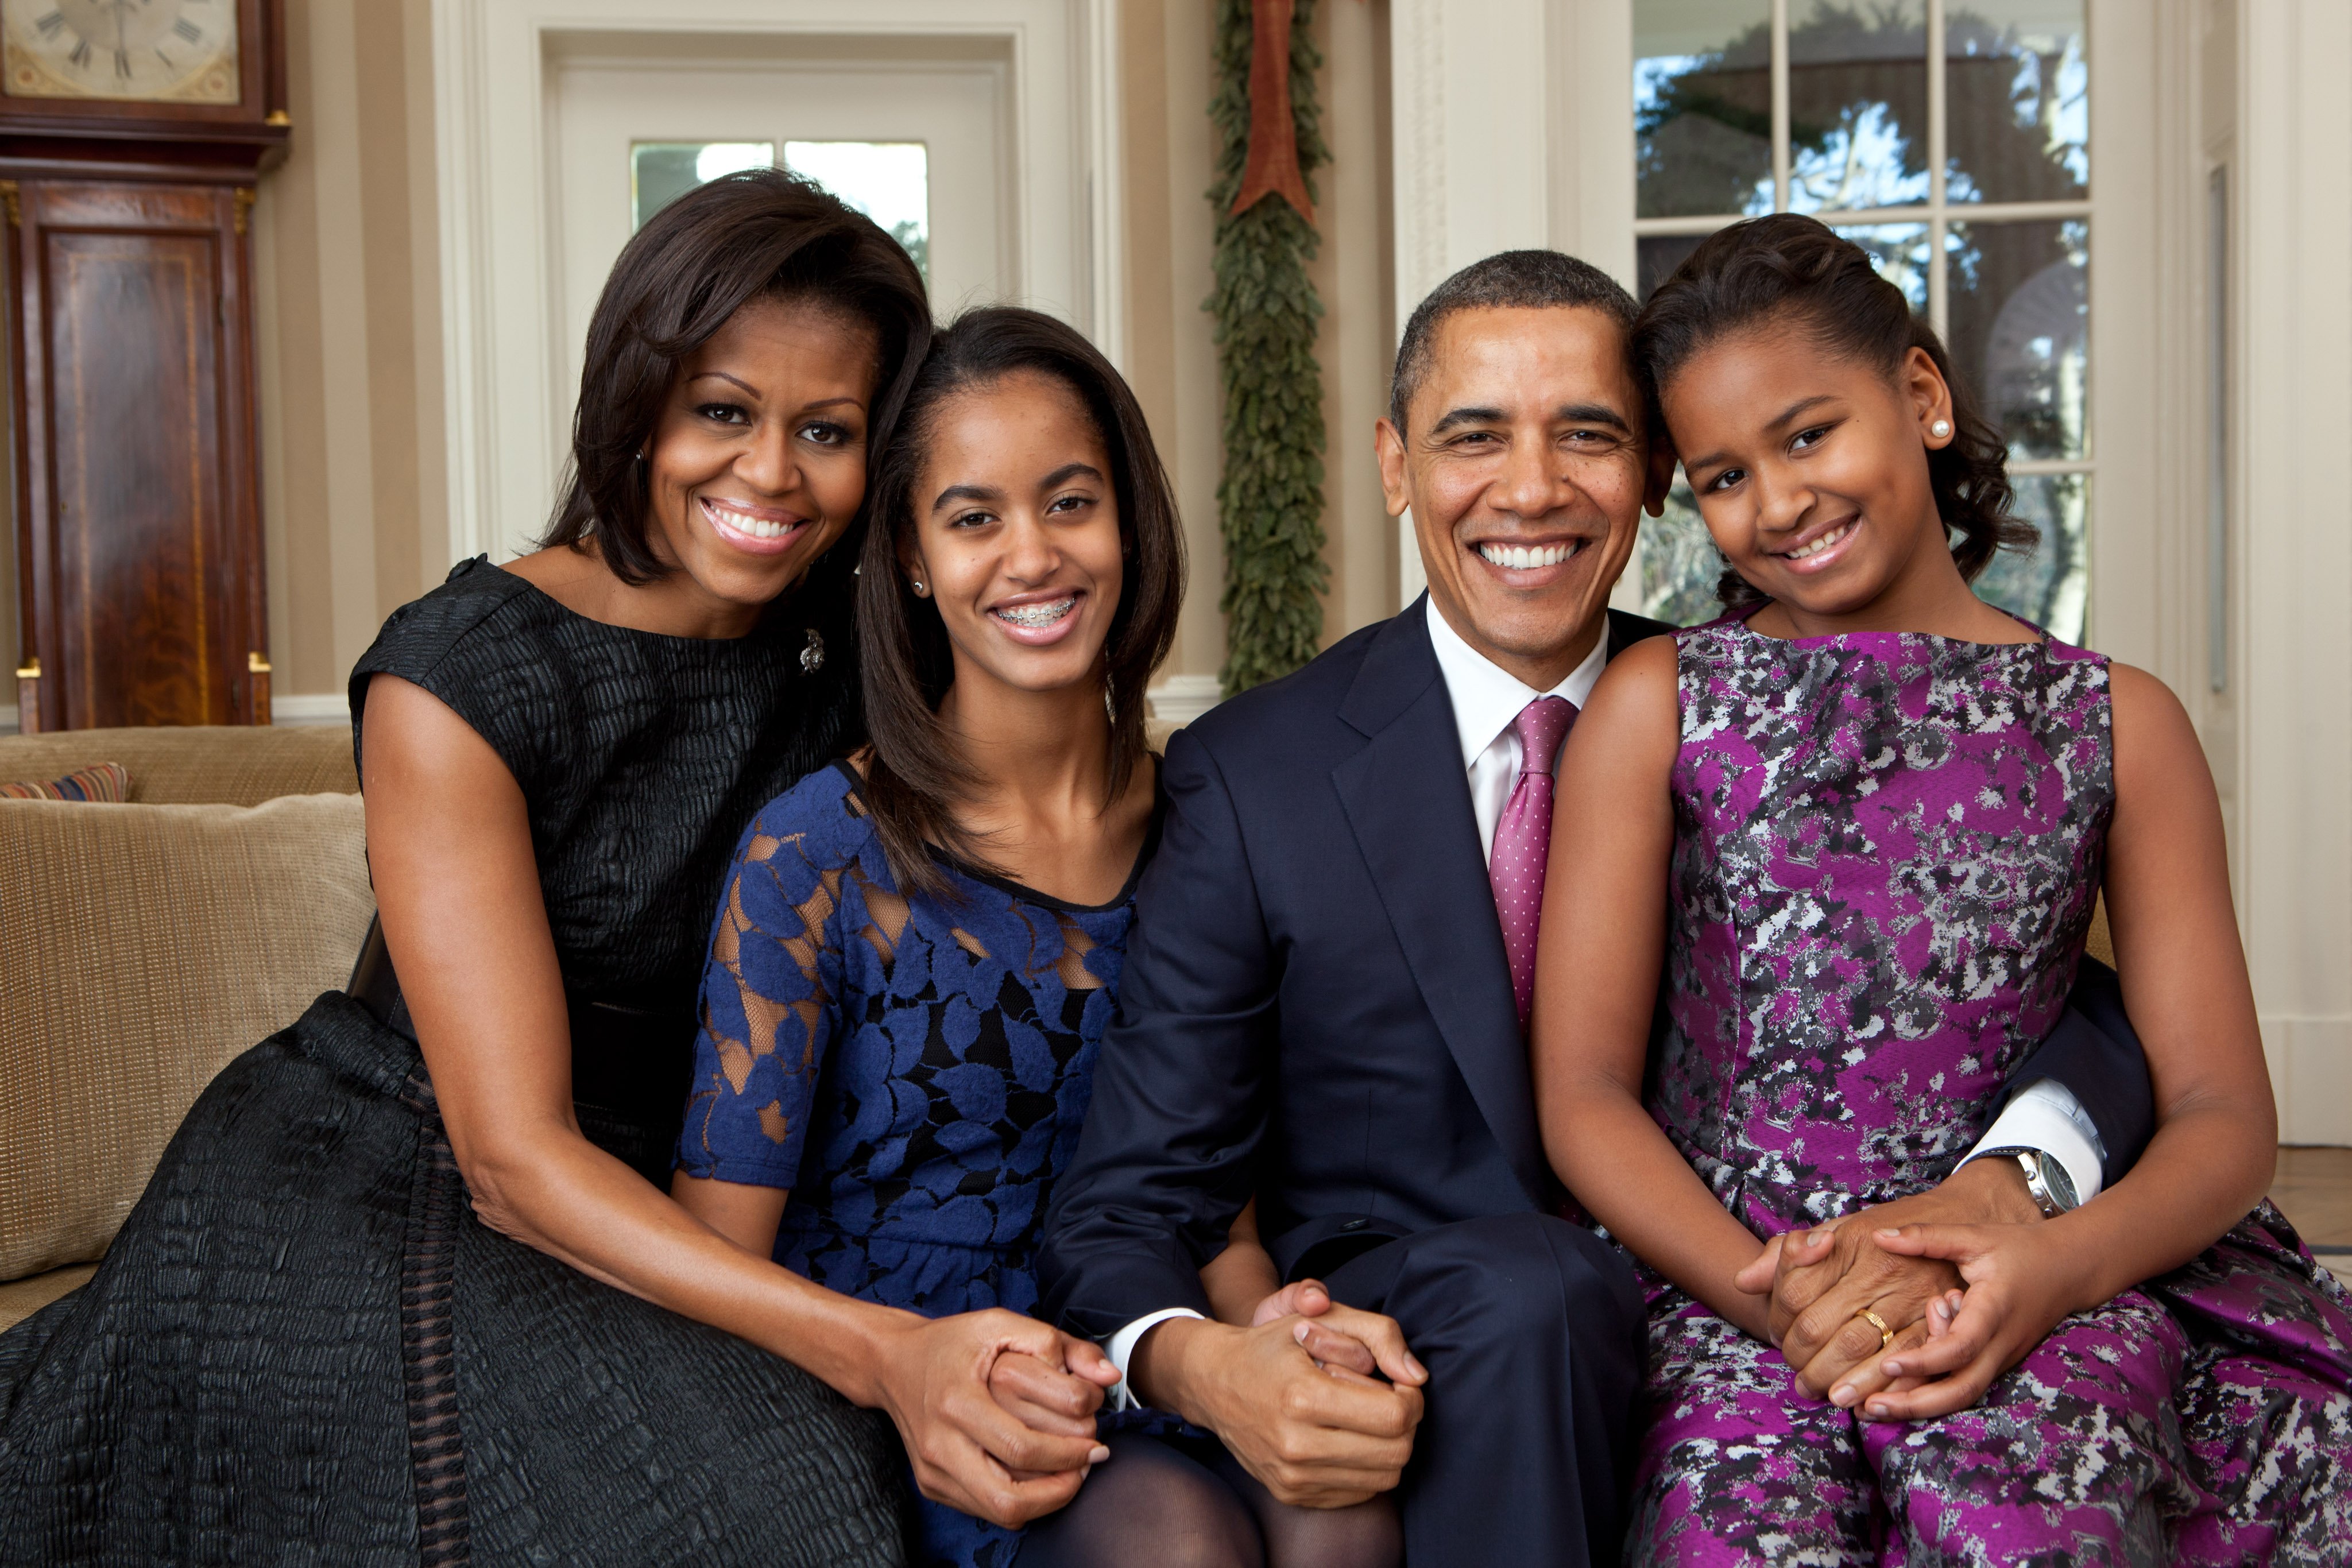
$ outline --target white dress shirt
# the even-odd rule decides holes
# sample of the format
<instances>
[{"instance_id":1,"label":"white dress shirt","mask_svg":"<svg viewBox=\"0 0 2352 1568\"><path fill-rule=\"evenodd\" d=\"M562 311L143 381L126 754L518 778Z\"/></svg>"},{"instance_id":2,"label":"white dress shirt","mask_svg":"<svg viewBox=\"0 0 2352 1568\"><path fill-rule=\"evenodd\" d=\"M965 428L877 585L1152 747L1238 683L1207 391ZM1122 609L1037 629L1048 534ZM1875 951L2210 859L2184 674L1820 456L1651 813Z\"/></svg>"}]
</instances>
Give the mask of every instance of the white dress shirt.
<instances>
[{"instance_id":1,"label":"white dress shirt","mask_svg":"<svg viewBox=\"0 0 2352 1568\"><path fill-rule=\"evenodd\" d=\"M1530 687L1473 648L1445 620L1432 598L1424 605L1429 632L1454 712L1481 844L1491 858L1493 832L1517 779L1524 750L1514 724L1527 705L1544 695L1559 695L1581 709L1605 667L1609 652L1606 630L1589 655L1548 694ZM1976 1148L2030 1147L2058 1160L2072 1178L2080 1202L2087 1202L2101 1190L2103 1153L2095 1125L2074 1095L2056 1080L2043 1078L2018 1095L1989 1129ZM1122 1377L1112 1392L1114 1408L1127 1408L1133 1403L1126 1380L1131 1352L1147 1331L1170 1318L1202 1316L1189 1308L1168 1308L1136 1319L1118 1331L1104 1348Z\"/></svg>"}]
</instances>

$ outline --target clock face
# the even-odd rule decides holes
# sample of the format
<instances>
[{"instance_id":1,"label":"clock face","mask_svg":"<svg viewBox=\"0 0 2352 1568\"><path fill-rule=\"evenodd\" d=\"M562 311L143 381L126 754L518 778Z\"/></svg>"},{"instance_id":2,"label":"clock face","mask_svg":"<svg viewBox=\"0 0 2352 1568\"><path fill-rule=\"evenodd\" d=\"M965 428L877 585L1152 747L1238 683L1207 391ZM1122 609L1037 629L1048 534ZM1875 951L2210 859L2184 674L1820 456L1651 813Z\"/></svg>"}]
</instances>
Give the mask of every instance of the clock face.
<instances>
[{"instance_id":1,"label":"clock face","mask_svg":"<svg viewBox=\"0 0 2352 1568\"><path fill-rule=\"evenodd\" d=\"M237 0L0 0L0 87L8 97L235 104L240 98Z\"/></svg>"}]
</instances>

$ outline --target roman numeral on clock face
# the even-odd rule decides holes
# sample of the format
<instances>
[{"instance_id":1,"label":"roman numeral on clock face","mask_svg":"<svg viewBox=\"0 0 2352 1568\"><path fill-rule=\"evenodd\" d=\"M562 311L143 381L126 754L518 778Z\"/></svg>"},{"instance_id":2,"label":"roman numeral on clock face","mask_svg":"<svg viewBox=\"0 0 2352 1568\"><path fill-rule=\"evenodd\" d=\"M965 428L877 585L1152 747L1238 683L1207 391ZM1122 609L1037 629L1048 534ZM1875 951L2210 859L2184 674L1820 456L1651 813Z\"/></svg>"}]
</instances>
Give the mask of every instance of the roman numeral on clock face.
<instances>
[{"instance_id":1,"label":"roman numeral on clock face","mask_svg":"<svg viewBox=\"0 0 2352 1568\"><path fill-rule=\"evenodd\" d=\"M202 41L203 32L201 27L184 16L175 20L172 31L188 43L197 43Z\"/></svg>"},{"instance_id":2,"label":"roman numeral on clock face","mask_svg":"<svg viewBox=\"0 0 2352 1568\"><path fill-rule=\"evenodd\" d=\"M65 18L60 11L54 10L37 19L35 26L46 37L54 37L65 26Z\"/></svg>"}]
</instances>

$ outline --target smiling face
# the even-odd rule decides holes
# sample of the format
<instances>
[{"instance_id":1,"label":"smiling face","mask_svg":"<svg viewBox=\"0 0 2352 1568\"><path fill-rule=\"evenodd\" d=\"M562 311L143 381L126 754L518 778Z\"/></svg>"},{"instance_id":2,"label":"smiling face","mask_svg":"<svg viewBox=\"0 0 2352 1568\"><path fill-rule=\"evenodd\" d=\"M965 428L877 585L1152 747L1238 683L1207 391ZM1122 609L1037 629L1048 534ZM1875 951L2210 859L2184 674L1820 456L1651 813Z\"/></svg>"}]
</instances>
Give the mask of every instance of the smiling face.
<instances>
[{"instance_id":1,"label":"smiling face","mask_svg":"<svg viewBox=\"0 0 2352 1568\"><path fill-rule=\"evenodd\" d=\"M942 402L929 419L920 476L913 494L915 529L900 545L900 568L937 606L953 651L958 688L981 680L1031 693L1099 685L1103 653L1121 597L1125 552L1108 446L1078 395L1055 378L1026 370L953 394Z\"/></svg>"},{"instance_id":2,"label":"smiling face","mask_svg":"<svg viewBox=\"0 0 2352 1568\"><path fill-rule=\"evenodd\" d=\"M1402 433L1385 418L1378 427L1379 456L1391 516L1411 508L1432 601L1454 629L1486 657L1539 691L1557 685L1588 654L1603 632L1608 596L1630 558L1645 496L1654 504L1664 486L1644 439L1643 407L1620 325L1600 308L1467 308L1444 317L1434 333L1429 367L1412 395Z\"/></svg>"},{"instance_id":3,"label":"smiling face","mask_svg":"<svg viewBox=\"0 0 2352 1568\"><path fill-rule=\"evenodd\" d=\"M711 616L746 631L762 607L783 593L848 527L866 494L867 423L877 376L877 342L873 329L852 317L806 302L758 299L747 304L686 360L648 444L649 497L648 543L674 574L660 590L698 600Z\"/></svg>"},{"instance_id":4,"label":"smiling face","mask_svg":"<svg viewBox=\"0 0 2352 1568\"><path fill-rule=\"evenodd\" d=\"M1796 615L1830 619L1891 608L1890 596L1966 592L1949 555L1930 481L1928 453L1951 444L1953 413L1948 388L1926 352L1913 348L1891 378L1882 368L1834 352L1792 323L1769 323L1730 335L1690 358L1661 390L1663 410L1708 531L1731 564L1750 584Z\"/></svg>"}]
</instances>

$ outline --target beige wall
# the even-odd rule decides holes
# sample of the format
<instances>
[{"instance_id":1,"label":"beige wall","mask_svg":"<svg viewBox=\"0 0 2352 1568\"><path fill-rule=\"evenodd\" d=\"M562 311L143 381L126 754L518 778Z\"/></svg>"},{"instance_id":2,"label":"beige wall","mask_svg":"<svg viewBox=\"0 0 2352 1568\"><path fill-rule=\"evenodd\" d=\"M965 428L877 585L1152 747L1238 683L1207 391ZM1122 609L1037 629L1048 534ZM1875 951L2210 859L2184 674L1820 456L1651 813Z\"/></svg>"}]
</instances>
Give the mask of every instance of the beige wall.
<instances>
[{"instance_id":1,"label":"beige wall","mask_svg":"<svg viewBox=\"0 0 2352 1568\"><path fill-rule=\"evenodd\" d=\"M263 493L272 653L278 694L293 716L337 717L345 675L388 612L441 579L447 556L430 67L430 0L286 0L292 149L286 162L262 181L254 221Z\"/></svg>"},{"instance_id":2,"label":"beige wall","mask_svg":"<svg viewBox=\"0 0 2352 1568\"><path fill-rule=\"evenodd\" d=\"M1120 11L1128 266L1128 371L1175 482L1192 552L1192 575L1179 643L1162 676L1214 677L1223 662L1223 557L1215 497L1221 464L1219 379L1210 316L1200 308L1211 291L1213 131L1209 119L1213 5L1210 0L1128 0ZM1391 336L1387 161L1386 5L1322 0L1314 25L1326 60L1318 83L1333 162L1316 174L1320 252L1308 271L1327 310L1318 342L1325 396L1327 558L1332 569L1324 630L1326 642L1392 612L1396 600L1396 536L1382 508L1370 432L1384 402Z\"/></svg>"},{"instance_id":3,"label":"beige wall","mask_svg":"<svg viewBox=\"0 0 2352 1568\"><path fill-rule=\"evenodd\" d=\"M286 0L292 144L286 162L262 180L254 219L263 490L271 650L281 719L338 720L344 677L389 611L438 582L448 559L430 0ZM1126 0L1119 12L1129 372L1175 483L1193 560L1185 616L1166 675L1213 678L1223 662L1223 564L1215 497L1221 462L1218 372L1205 299L1211 291L1211 0ZM1391 612L1397 597L1397 537L1381 507L1370 432L1381 409L1393 333L1388 155L1387 1L1322 0L1314 22L1325 61L1318 83L1334 162L1317 173L1321 249L1309 272L1327 310L1320 336L1327 435L1327 642ZM14 651L15 594L9 561L0 559L0 641Z\"/></svg>"}]
</instances>

